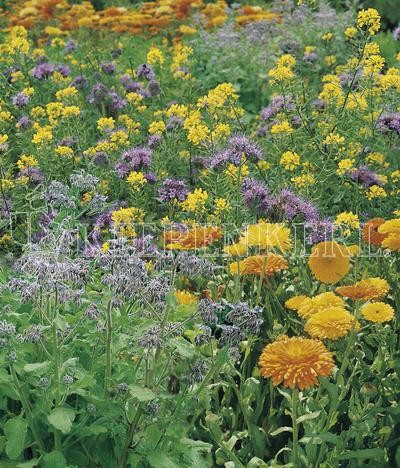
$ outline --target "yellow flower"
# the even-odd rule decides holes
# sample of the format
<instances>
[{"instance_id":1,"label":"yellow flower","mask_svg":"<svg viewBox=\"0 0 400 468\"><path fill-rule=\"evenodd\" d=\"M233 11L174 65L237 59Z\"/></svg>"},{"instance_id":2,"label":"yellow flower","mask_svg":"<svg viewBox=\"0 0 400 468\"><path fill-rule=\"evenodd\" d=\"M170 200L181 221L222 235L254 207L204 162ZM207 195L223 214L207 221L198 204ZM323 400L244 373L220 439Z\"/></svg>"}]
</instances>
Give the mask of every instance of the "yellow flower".
<instances>
[{"instance_id":1,"label":"yellow flower","mask_svg":"<svg viewBox=\"0 0 400 468\"><path fill-rule=\"evenodd\" d=\"M166 127L165 123L162 121L154 121L149 125L148 132L151 134L161 134L165 131Z\"/></svg>"},{"instance_id":2,"label":"yellow flower","mask_svg":"<svg viewBox=\"0 0 400 468\"><path fill-rule=\"evenodd\" d=\"M357 29L354 27L347 27L344 32L346 38L351 39L355 37L357 33Z\"/></svg>"},{"instance_id":3,"label":"yellow flower","mask_svg":"<svg viewBox=\"0 0 400 468\"><path fill-rule=\"evenodd\" d=\"M109 249L109 242L105 242L102 244L102 248L101 249L103 253L106 253Z\"/></svg>"},{"instance_id":4,"label":"yellow flower","mask_svg":"<svg viewBox=\"0 0 400 468\"><path fill-rule=\"evenodd\" d=\"M308 187L312 185L316 182L314 175L310 174L302 174L302 175L294 177L291 178L291 180L295 186L299 188L303 188Z\"/></svg>"},{"instance_id":5,"label":"yellow flower","mask_svg":"<svg viewBox=\"0 0 400 468\"><path fill-rule=\"evenodd\" d=\"M294 310L298 313L298 315L304 318L308 318L316 313L332 307L339 307L344 308L345 304L344 300L340 297L336 296L334 293L329 291L318 295L313 297L301 296L295 296L289 299L285 302L285 306L289 309Z\"/></svg>"},{"instance_id":6,"label":"yellow flower","mask_svg":"<svg viewBox=\"0 0 400 468\"><path fill-rule=\"evenodd\" d=\"M225 253L232 256L240 256L244 255L247 251L247 247L246 245L239 242L234 244L226 246L223 249L224 253Z\"/></svg>"},{"instance_id":7,"label":"yellow flower","mask_svg":"<svg viewBox=\"0 0 400 468\"><path fill-rule=\"evenodd\" d=\"M371 200L375 198L383 198L387 197L387 194L385 190L381 187L377 185L372 185L368 190L366 193L366 198L369 200Z\"/></svg>"},{"instance_id":8,"label":"yellow flower","mask_svg":"<svg viewBox=\"0 0 400 468\"><path fill-rule=\"evenodd\" d=\"M338 215L337 216L335 220L335 224L339 226L345 225L346 226L353 229L358 229L360 225L359 219L358 215L357 215L350 211L351 212L343 212Z\"/></svg>"},{"instance_id":9,"label":"yellow flower","mask_svg":"<svg viewBox=\"0 0 400 468\"><path fill-rule=\"evenodd\" d=\"M280 159L280 165L281 165L287 170L293 171L300 163L300 156L296 153L292 151L287 151L282 154L282 155Z\"/></svg>"},{"instance_id":10,"label":"yellow flower","mask_svg":"<svg viewBox=\"0 0 400 468\"><path fill-rule=\"evenodd\" d=\"M286 387L293 388L306 389L318 384L317 376L327 377L333 372L334 366L333 355L327 349L321 341L317 340L298 337L283 337L283 338L268 345L264 348L259 359L260 374L266 378L272 378L272 383L276 386L282 383Z\"/></svg>"},{"instance_id":11,"label":"yellow flower","mask_svg":"<svg viewBox=\"0 0 400 468\"><path fill-rule=\"evenodd\" d=\"M151 47L147 54L146 58L146 62L151 65L158 64L162 66L164 62L164 58L161 50L155 47Z\"/></svg>"},{"instance_id":12,"label":"yellow flower","mask_svg":"<svg viewBox=\"0 0 400 468\"><path fill-rule=\"evenodd\" d=\"M344 286L336 288L336 292L345 297L357 300L375 300L380 298L388 294L389 290L389 286L388 282L384 279L377 277L370 277L362 280L352 285Z\"/></svg>"},{"instance_id":13,"label":"yellow flower","mask_svg":"<svg viewBox=\"0 0 400 468\"><path fill-rule=\"evenodd\" d=\"M138 191L141 187L147 183L147 180L144 175L143 172L133 171L132 171L127 178L127 182L132 186L133 190Z\"/></svg>"},{"instance_id":14,"label":"yellow flower","mask_svg":"<svg viewBox=\"0 0 400 468\"><path fill-rule=\"evenodd\" d=\"M338 165L338 169L336 171L338 175L343 175L350 171L353 167L354 169L355 159L347 159L349 158L339 161Z\"/></svg>"},{"instance_id":15,"label":"yellow flower","mask_svg":"<svg viewBox=\"0 0 400 468\"><path fill-rule=\"evenodd\" d=\"M337 282L347 274L350 268L349 253L345 246L339 244L333 241L319 243L314 246L308 261L308 264L315 277L320 281L331 284Z\"/></svg>"},{"instance_id":16,"label":"yellow flower","mask_svg":"<svg viewBox=\"0 0 400 468\"><path fill-rule=\"evenodd\" d=\"M378 323L382 323L391 320L394 316L394 309L388 304L381 302L374 302L372 303L366 304L362 306L361 311L364 318L370 321Z\"/></svg>"},{"instance_id":17,"label":"yellow flower","mask_svg":"<svg viewBox=\"0 0 400 468\"><path fill-rule=\"evenodd\" d=\"M370 8L366 10L362 10L358 13L357 22L359 28L364 30L368 30L368 31L371 36L376 34L380 29L380 16L377 10L373 8Z\"/></svg>"},{"instance_id":18,"label":"yellow flower","mask_svg":"<svg viewBox=\"0 0 400 468\"><path fill-rule=\"evenodd\" d=\"M249 247L258 247L262 249L270 249L277 248L283 252L285 252L291 248L292 244L290 236L290 230L283 224L273 224L261 222L257 224L247 226L247 227L240 239L240 243L241 243Z\"/></svg>"},{"instance_id":19,"label":"yellow flower","mask_svg":"<svg viewBox=\"0 0 400 468\"><path fill-rule=\"evenodd\" d=\"M355 320L355 317L342 307L330 307L314 314L308 319L305 325L305 331L313 337L322 339L326 338L335 340L348 334L349 331L353 329L358 329L359 327Z\"/></svg>"},{"instance_id":20,"label":"yellow flower","mask_svg":"<svg viewBox=\"0 0 400 468\"><path fill-rule=\"evenodd\" d=\"M108 118L104 117L97 120L97 129L101 131L110 130L114 128L115 126L115 120L111 117Z\"/></svg>"},{"instance_id":21,"label":"yellow flower","mask_svg":"<svg viewBox=\"0 0 400 468\"><path fill-rule=\"evenodd\" d=\"M66 157L72 157L73 155L73 149L67 146L57 146L55 150L56 153L61 156Z\"/></svg>"},{"instance_id":22,"label":"yellow flower","mask_svg":"<svg viewBox=\"0 0 400 468\"><path fill-rule=\"evenodd\" d=\"M8 140L8 135L6 134L0 134L0 145L4 145Z\"/></svg>"},{"instance_id":23,"label":"yellow flower","mask_svg":"<svg viewBox=\"0 0 400 468\"><path fill-rule=\"evenodd\" d=\"M340 144L344 143L345 139L344 137L336 133L332 133L332 132L328 134L323 141L323 144L327 145Z\"/></svg>"},{"instance_id":24,"label":"yellow flower","mask_svg":"<svg viewBox=\"0 0 400 468\"><path fill-rule=\"evenodd\" d=\"M33 156L29 155L22 155L17 162L17 165L20 171L32 167L37 167L38 163L37 159Z\"/></svg>"},{"instance_id":25,"label":"yellow flower","mask_svg":"<svg viewBox=\"0 0 400 468\"><path fill-rule=\"evenodd\" d=\"M199 188L188 194L186 200L180 204L184 211L191 212L198 212L203 211L206 203L208 199L208 193L201 188Z\"/></svg>"},{"instance_id":26,"label":"yellow flower","mask_svg":"<svg viewBox=\"0 0 400 468\"><path fill-rule=\"evenodd\" d=\"M271 129L271 133L274 134L289 134L293 133L293 129L288 121L285 120L285 121L280 122L273 125L272 125Z\"/></svg>"},{"instance_id":27,"label":"yellow flower","mask_svg":"<svg viewBox=\"0 0 400 468\"><path fill-rule=\"evenodd\" d=\"M57 100L61 101L68 98L76 96L78 94L78 90L74 87L73 86L69 86L69 87L63 89L56 92L56 96Z\"/></svg>"},{"instance_id":28,"label":"yellow flower","mask_svg":"<svg viewBox=\"0 0 400 468\"><path fill-rule=\"evenodd\" d=\"M387 249L394 251L400 251L400 218L394 218L396 219L389 220L384 223L378 227L378 233L388 235L382 241L382 246Z\"/></svg>"},{"instance_id":29,"label":"yellow flower","mask_svg":"<svg viewBox=\"0 0 400 468\"><path fill-rule=\"evenodd\" d=\"M175 290L174 295L179 305L189 305L194 303L197 302L197 297L193 294L188 291L184 290Z\"/></svg>"}]
</instances>

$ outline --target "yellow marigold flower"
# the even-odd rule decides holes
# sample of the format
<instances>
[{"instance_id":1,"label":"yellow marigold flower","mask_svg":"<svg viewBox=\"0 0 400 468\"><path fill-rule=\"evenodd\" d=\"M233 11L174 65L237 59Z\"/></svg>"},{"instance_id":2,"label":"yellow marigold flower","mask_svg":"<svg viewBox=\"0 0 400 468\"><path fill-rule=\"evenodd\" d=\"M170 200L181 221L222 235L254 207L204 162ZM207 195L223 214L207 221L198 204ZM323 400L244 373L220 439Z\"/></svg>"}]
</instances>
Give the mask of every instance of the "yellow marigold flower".
<instances>
[{"instance_id":1,"label":"yellow marigold flower","mask_svg":"<svg viewBox=\"0 0 400 468\"><path fill-rule=\"evenodd\" d=\"M365 319L377 323L382 323L391 320L394 316L394 309L388 304L381 302L374 302L372 303L366 304L362 306L361 311L362 314Z\"/></svg>"},{"instance_id":2,"label":"yellow marigold flower","mask_svg":"<svg viewBox=\"0 0 400 468\"><path fill-rule=\"evenodd\" d=\"M336 171L338 175L343 175L347 173L352 169L354 168L355 160L356 159L347 159L349 158L339 161L338 165L338 169Z\"/></svg>"},{"instance_id":3,"label":"yellow marigold flower","mask_svg":"<svg viewBox=\"0 0 400 468\"><path fill-rule=\"evenodd\" d=\"M336 283L346 275L350 268L349 253L345 246L339 244L333 241L319 243L313 246L311 254L308 261L308 264L313 274L319 281L330 284Z\"/></svg>"},{"instance_id":4,"label":"yellow marigold flower","mask_svg":"<svg viewBox=\"0 0 400 468\"><path fill-rule=\"evenodd\" d=\"M55 148L55 152L59 155L65 157L72 157L74 152L72 148L67 146L58 146Z\"/></svg>"},{"instance_id":5,"label":"yellow marigold flower","mask_svg":"<svg viewBox=\"0 0 400 468\"><path fill-rule=\"evenodd\" d=\"M364 30L368 30L368 31L371 36L376 34L380 29L380 16L377 10L373 8L368 8L367 10L363 9L358 13L357 22L359 28Z\"/></svg>"},{"instance_id":6,"label":"yellow marigold flower","mask_svg":"<svg viewBox=\"0 0 400 468\"><path fill-rule=\"evenodd\" d=\"M371 200L375 198L383 198L387 197L387 194L385 190L381 187L377 185L372 185L368 190L366 193L366 198L369 200Z\"/></svg>"},{"instance_id":7,"label":"yellow marigold flower","mask_svg":"<svg viewBox=\"0 0 400 468\"><path fill-rule=\"evenodd\" d=\"M229 270L232 275L259 275L271 276L276 273L286 269L288 265L286 260L279 254L271 253L267 255L256 255L248 257L238 262L233 262L229 264Z\"/></svg>"},{"instance_id":8,"label":"yellow marigold flower","mask_svg":"<svg viewBox=\"0 0 400 468\"><path fill-rule=\"evenodd\" d=\"M230 245L224 247L223 250L227 255L236 256L240 256L244 255L247 251L247 247L246 245L239 242L234 244Z\"/></svg>"},{"instance_id":9,"label":"yellow marigold flower","mask_svg":"<svg viewBox=\"0 0 400 468\"><path fill-rule=\"evenodd\" d=\"M274 134L291 134L293 133L293 129L288 121L283 121L272 125L271 129L271 133Z\"/></svg>"},{"instance_id":10,"label":"yellow marigold flower","mask_svg":"<svg viewBox=\"0 0 400 468\"><path fill-rule=\"evenodd\" d=\"M193 212L198 212L204 210L205 205L208 199L208 193L201 188L199 188L188 194L186 200L181 203L181 206L184 211Z\"/></svg>"},{"instance_id":11,"label":"yellow marigold flower","mask_svg":"<svg viewBox=\"0 0 400 468\"><path fill-rule=\"evenodd\" d=\"M281 165L287 170L291 171L295 169L300 163L300 156L296 153L292 151L287 151L282 154L282 155L280 159L280 165Z\"/></svg>"},{"instance_id":12,"label":"yellow marigold flower","mask_svg":"<svg viewBox=\"0 0 400 468\"><path fill-rule=\"evenodd\" d=\"M113 117L105 118L105 117L97 120L97 129L101 131L110 130L114 128L115 126L115 119L114 121Z\"/></svg>"},{"instance_id":13,"label":"yellow marigold flower","mask_svg":"<svg viewBox=\"0 0 400 468\"><path fill-rule=\"evenodd\" d=\"M173 293L179 305L189 305L194 303L197 302L197 297L193 294L186 290L177 290Z\"/></svg>"},{"instance_id":14,"label":"yellow marigold flower","mask_svg":"<svg viewBox=\"0 0 400 468\"><path fill-rule=\"evenodd\" d=\"M141 187L147 183L147 180L143 173L144 172L132 171L127 178L127 182L131 185L134 190L136 191L140 190Z\"/></svg>"},{"instance_id":15,"label":"yellow marigold flower","mask_svg":"<svg viewBox=\"0 0 400 468\"><path fill-rule=\"evenodd\" d=\"M258 247L262 249L272 249L277 248L283 252L285 252L291 248L292 244L290 233L290 229L283 224L274 224L261 222L257 224L247 226L247 227L240 239L240 243L241 243L249 247Z\"/></svg>"},{"instance_id":16,"label":"yellow marigold flower","mask_svg":"<svg viewBox=\"0 0 400 468\"><path fill-rule=\"evenodd\" d=\"M352 315L345 309L341 307L331 307L313 314L308 320L305 325L305 331L315 338L326 339L324 338L335 340L348 334L349 331L353 329L359 329L359 325L355 322L355 317Z\"/></svg>"},{"instance_id":17,"label":"yellow marigold flower","mask_svg":"<svg viewBox=\"0 0 400 468\"><path fill-rule=\"evenodd\" d=\"M317 376L326 377L332 374L334 366L333 355L330 353L322 342L318 340L295 337L290 338L285 337L268 345L264 348L259 359L260 374L266 378L272 378L272 383L276 386L282 383L286 387L293 388L306 389L318 384Z\"/></svg>"},{"instance_id":18,"label":"yellow marigold flower","mask_svg":"<svg viewBox=\"0 0 400 468\"><path fill-rule=\"evenodd\" d=\"M292 310L296 310L296 311L300 317L307 318L316 313L331 307L340 307L344 308L345 304L342 298L337 296L332 292L325 292L313 297L301 296L296 296L286 301L285 306Z\"/></svg>"},{"instance_id":19,"label":"yellow marigold flower","mask_svg":"<svg viewBox=\"0 0 400 468\"><path fill-rule=\"evenodd\" d=\"M378 299L387 295L389 291L389 284L385 279L377 277L370 277L362 280L352 285L340 287L336 288L336 292L345 297L351 298L351 299L367 301L368 300L374 300Z\"/></svg>"},{"instance_id":20,"label":"yellow marigold flower","mask_svg":"<svg viewBox=\"0 0 400 468\"><path fill-rule=\"evenodd\" d=\"M378 227L378 232L387 236L382 242L382 246L387 249L394 251L400 250L400 218L389 220L384 223Z\"/></svg>"},{"instance_id":21,"label":"yellow marigold flower","mask_svg":"<svg viewBox=\"0 0 400 468\"><path fill-rule=\"evenodd\" d=\"M328 134L323 141L323 144L327 145L340 144L344 143L345 142L345 138L342 136L336 133L331 132L331 133Z\"/></svg>"},{"instance_id":22,"label":"yellow marigold flower","mask_svg":"<svg viewBox=\"0 0 400 468\"><path fill-rule=\"evenodd\" d=\"M158 64L162 66L164 62L164 59L162 51L158 48L155 47L151 47L147 54L146 59L146 63L151 64L151 65Z\"/></svg>"}]
</instances>

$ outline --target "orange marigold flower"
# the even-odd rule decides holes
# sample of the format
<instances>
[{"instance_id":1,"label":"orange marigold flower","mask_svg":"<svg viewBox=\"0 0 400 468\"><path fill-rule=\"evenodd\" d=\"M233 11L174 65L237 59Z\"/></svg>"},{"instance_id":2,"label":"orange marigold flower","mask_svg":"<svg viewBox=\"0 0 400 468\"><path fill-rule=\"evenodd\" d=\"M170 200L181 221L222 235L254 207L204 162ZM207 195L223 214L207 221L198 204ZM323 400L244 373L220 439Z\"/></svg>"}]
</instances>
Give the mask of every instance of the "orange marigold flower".
<instances>
[{"instance_id":1,"label":"orange marigold flower","mask_svg":"<svg viewBox=\"0 0 400 468\"><path fill-rule=\"evenodd\" d=\"M317 243L312 249L311 255L308 261L308 264L315 277L322 282L332 284L337 282L347 274L350 268L350 263L349 259L350 253L346 247L333 241Z\"/></svg>"},{"instance_id":2,"label":"orange marigold flower","mask_svg":"<svg viewBox=\"0 0 400 468\"><path fill-rule=\"evenodd\" d=\"M299 315L304 318L308 318L316 313L331 307L344 307L345 303L344 303L343 299L337 296L332 292L325 292L313 297L301 296L296 296L286 301L285 306L290 309L296 310Z\"/></svg>"},{"instance_id":3,"label":"orange marigold flower","mask_svg":"<svg viewBox=\"0 0 400 468\"><path fill-rule=\"evenodd\" d=\"M359 329L359 325L355 321L355 317L342 307L332 307L320 311L311 316L307 321L305 325L305 331L313 337L322 339L325 338L335 340L348 334L348 333L353 327L357 330Z\"/></svg>"},{"instance_id":4,"label":"orange marigold flower","mask_svg":"<svg viewBox=\"0 0 400 468\"><path fill-rule=\"evenodd\" d=\"M362 230L362 239L366 242L372 245L380 246L382 242L387 236L387 234L380 234L377 229L386 221L382 218L374 218L365 223Z\"/></svg>"},{"instance_id":5,"label":"orange marigold flower","mask_svg":"<svg viewBox=\"0 0 400 468\"><path fill-rule=\"evenodd\" d=\"M332 373L334 366L333 356L327 349L323 343L319 340L297 337L289 338L285 337L277 341L273 342L265 347L259 359L260 374L266 378L272 378L272 383L276 386L282 383L285 387L306 389L318 384L317 376L328 376Z\"/></svg>"},{"instance_id":6,"label":"orange marigold flower","mask_svg":"<svg viewBox=\"0 0 400 468\"><path fill-rule=\"evenodd\" d=\"M278 272L286 269L288 265L286 260L281 255L271 253L268 255L257 255L248 257L238 262L233 262L229 264L230 274L251 275L256 275L261 276L262 273L266 276L271 276Z\"/></svg>"},{"instance_id":7,"label":"orange marigold flower","mask_svg":"<svg viewBox=\"0 0 400 468\"><path fill-rule=\"evenodd\" d=\"M345 297L353 299L364 300L364 301L371 300L375 300L380 298L386 295L389 291L389 286L388 282L384 279L377 277L373 277L364 279L352 285L340 287L336 288L336 292Z\"/></svg>"},{"instance_id":8,"label":"orange marigold flower","mask_svg":"<svg viewBox=\"0 0 400 468\"><path fill-rule=\"evenodd\" d=\"M389 321L393 318L394 314L394 309L388 304L381 302L373 302L375 303L364 304L361 309L361 312L364 318L370 321L377 323L381 323Z\"/></svg>"},{"instance_id":9,"label":"orange marigold flower","mask_svg":"<svg viewBox=\"0 0 400 468\"><path fill-rule=\"evenodd\" d=\"M195 227L191 229L179 231L180 230L169 230L164 233L164 238L165 248L169 249L184 250L190 250L198 248L202 248L207 246L221 238L222 232L220 227Z\"/></svg>"}]
</instances>

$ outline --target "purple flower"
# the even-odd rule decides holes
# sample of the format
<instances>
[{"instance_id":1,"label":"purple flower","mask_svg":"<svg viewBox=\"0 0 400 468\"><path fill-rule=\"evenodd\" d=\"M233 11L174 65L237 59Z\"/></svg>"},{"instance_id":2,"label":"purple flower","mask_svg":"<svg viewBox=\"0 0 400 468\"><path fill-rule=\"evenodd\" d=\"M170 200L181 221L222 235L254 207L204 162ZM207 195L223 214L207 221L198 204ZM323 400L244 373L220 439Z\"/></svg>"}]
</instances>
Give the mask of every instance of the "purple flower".
<instances>
[{"instance_id":1,"label":"purple flower","mask_svg":"<svg viewBox=\"0 0 400 468\"><path fill-rule=\"evenodd\" d=\"M295 107L292 101L292 96L275 96L271 101L270 105L263 109L260 114L260 120L269 120L274 117L280 112L284 110L289 111L293 110Z\"/></svg>"},{"instance_id":2,"label":"purple flower","mask_svg":"<svg viewBox=\"0 0 400 468\"><path fill-rule=\"evenodd\" d=\"M381 115L378 120L376 125L377 129L383 133L387 133L391 131L395 131L396 133L400 135L400 113L398 112L396 113L386 113Z\"/></svg>"},{"instance_id":3,"label":"purple flower","mask_svg":"<svg viewBox=\"0 0 400 468\"><path fill-rule=\"evenodd\" d=\"M244 135L234 135L228 139L228 147L213 156L208 164L211 169L226 163L231 163L238 166L242 163L242 158L256 162L260 161L262 158L262 150L257 144L252 142Z\"/></svg>"},{"instance_id":4,"label":"purple flower","mask_svg":"<svg viewBox=\"0 0 400 468\"><path fill-rule=\"evenodd\" d=\"M55 70L54 66L51 63L47 62L46 62L38 64L31 72L31 75L35 78L42 80L43 79L47 79Z\"/></svg>"},{"instance_id":5,"label":"purple flower","mask_svg":"<svg viewBox=\"0 0 400 468\"><path fill-rule=\"evenodd\" d=\"M333 238L333 234L335 227L333 223L328 219L319 219L305 224L305 229L308 234L307 239L308 243L313 244L327 241Z\"/></svg>"},{"instance_id":6,"label":"purple flower","mask_svg":"<svg viewBox=\"0 0 400 468\"><path fill-rule=\"evenodd\" d=\"M80 89L87 88L88 82L87 78L83 75L79 75L72 81L71 86L77 87L75 88Z\"/></svg>"},{"instance_id":7,"label":"purple flower","mask_svg":"<svg viewBox=\"0 0 400 468\"><path fill-rule=\"evenodd\" d=\"M149 82L148 86L148 90L151 96L155 96L160 93L160 87L159 82L153 79Z\"/></svg>"},{"instance_id":8,"label":"purple flower","mask_svg":"<svg viewBox=\"0 0 400 468\"><path fill-rule=\"evenodd\" d=\"M312 222L318 219L318 213L316 207L310 202L302 198L295 195L291 190L287 189L283 189L278 196L277 203L277 208L284 213L286 219L290 221L299 216L303 216L306 222Z\"/></svg>"},{"instance_id":9,"label":"purple flower","mask_svg":"<svg viewBox=\"0 0 400 468\"><path fill-rule=\"evenodd\" d=\"M141 169L150 166L152 159L152 151L150 148L142 147L133 147L135 148L130 148L123 152L120 161L116 164L117 173L119 167L124 173L127 166L129 172L133 170Z\"/></svg>"},{"instance_id":10,"label":"purple flower","mask_svg":"<svg viewBox=\"0 0 400 468\"><path fill-rule=\"evenodd\" d=\"M116 69L115 65L112 63L103 63L102 62L101 67L102 72L108 75L112 75L115 73Z\"/></svg>"},{"instance_id":11,"label":"purple flower","mask_svg":"<svg viewBox=\"0 0 400 468\"><path fill-rule=\"evenodd\" d=\"M92 160L95 165L98 166L103 166L101 167L107 166L109 161L106 153L102 151L98 151L100 152L95 153Z\"/></svg>"},{"instance_id":12,"label":"purple flower","mask_svg":"<svg viewBox=\"0 0 400 468\"><path fill-rule=\"evenodd\" d=\"M17 125L19 129L24 130L30 126L31 124L31 122L28 116L26 115L24 115L18 120Z\"/></svg>"},{"instance_id":13,"label":"purple flower","mask_svg":"<svg viewBox=\"0 0 400 468\"><path fill-rule=\"evenodd\" d=\"M64 50L64 54L68 54L72 52L77 49L77 44L74 40L70 39L65 45Z\"/></svg>"},{"instance_id":14,"label":"purple flower","mask_svg":"<svg viewBox=\"0 0 400 468\"><path fill-rule=\"evenodd\" d=\"M70 68L66 65L58 65L56 69L63 77L66 77L70 75Z\"/></svg>"},{"instance_id":15,"label":"purple flower","mask_svg":"<svg viewBox=\"0 0 400 468\"><path fill-rule=\"evenodd\" d=\"M400 26L394 29L393 34L394 39L400 41Z\"/></svg>"},{"instance_id":16,"label":"purple flower","mask_svg":"<svg viewBox=\"0 0 400 468\"><path fill-rule=\"evenodd\" d=\"M189 192L186 186L185 182L179 179L175 179L167 178L163 183L162 187L158 191L159 200L162 202L170 202L176 200L181 202L185 200Z\"/></svg>"},{"instance_id":17,"label":"purple flower","mask_svg":"<svg viewBox=\"0 0 400 468\"><path fill-rule=\"evenodd\" d=\"M350 179L354 182L361 184L365 187L370 187L374 185L382 186L383 185L377 174L370 170L367 165L363 165L352 171L350 175Z\"/></svg>"},{"instance_id":18,"label":"purple flower","mask_svg":"<svg viewBox=\"0 0 400 468\"><path fill-rule=\"evenodd\" d=\"M12 97L12 104L17 107L22 107L26 106L29 102L30 97L23 92L20 92Z\"/></svg>"},{"instance_id":19,"label":"purple flower","mask_svg":"<svg viewBox=\"0 0 400 468\"><path fill-rule=\"evenodd\" d=\"M245 204L249 207L258 210L260 213L265 214L269 213L272 210L276 203L276 199L271 193L268 187L264 184L256 179L248 177L244 179L241 190Z\"/></svg>"},{"instance_id":20,"label":"purple flower","mask_svg":"<svg viewBox=\"0 0 400 468\"><path fill-rule=\"evenodd\" d=\"M157 175L153 172L146 172L148 173L144 173L144 177L145 177L148 183L153 183L157 182Z\"/></svg>"},{"instance_id":21,"label":"purple flower","mask_svg":"<svg viewBox=\"0 0 400 468\"><path fill-rule=\"evenodd\" d=\"M153 80L155 77L155 75L151 67L147 64L142 64L137 68L136 73L137 77L140 78L142 77L149 81Z\"/></svg>"},{"instance_id":22,"label":"purple flower","mask_svg":"<svg viewBox=\"0 0 400 468\"><path fill-rule=\"evenodd\" d=\"M309 63L313 63L317 60L318 56L315 52L310 52L312 53L305 53L303 56L303 61Z\"/></svg>"},{"instance_id":23,"label":"purple flower","mask_svg":"<svg viewBox=\"0 0 400 468\"><path fill-rule=\"evenodd\" d=\"M160 143L162 139L162 136L157 134L155 134L150 136L149 136L147 145L148 145L149 148L152 149L156 148Z\"/></svg>"},{"instance_id":24,"label":"purple flower","mask_svg":"<svg viewBox=\"0 0 400 468\"><path fill-rule=\"evenodd\" d=\"M28 168L26 168L20 171L20 177L28 177L31 183L35 184L36 185L44 181L44 176L40 169L32 167Z\"/></svg>"}]
</instances>

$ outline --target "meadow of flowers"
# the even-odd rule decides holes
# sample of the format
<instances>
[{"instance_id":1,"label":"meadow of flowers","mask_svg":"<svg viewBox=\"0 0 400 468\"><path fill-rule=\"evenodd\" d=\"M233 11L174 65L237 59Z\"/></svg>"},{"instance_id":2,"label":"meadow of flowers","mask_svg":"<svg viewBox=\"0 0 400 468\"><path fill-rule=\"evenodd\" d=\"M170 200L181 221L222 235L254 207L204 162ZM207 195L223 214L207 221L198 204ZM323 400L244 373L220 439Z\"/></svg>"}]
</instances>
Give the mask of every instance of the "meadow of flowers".
<instances>
[{"instance_id":1,"label":"meadow of flowers","mask_svg":"<svg viewBox=\"0 0 400 468\"><path fill-rule=\"evenodd\" d=\"M400 357L399 353L400 273L400 28L384 29L378 10L352 2L342 11L323 1L236 2L193 0L159 0L144 2L77 2L62 0L2 1L0 49L0 468L129 467L147 468L224 467L400 467Z\"/></svg>"}]
</instances>

